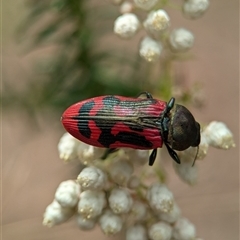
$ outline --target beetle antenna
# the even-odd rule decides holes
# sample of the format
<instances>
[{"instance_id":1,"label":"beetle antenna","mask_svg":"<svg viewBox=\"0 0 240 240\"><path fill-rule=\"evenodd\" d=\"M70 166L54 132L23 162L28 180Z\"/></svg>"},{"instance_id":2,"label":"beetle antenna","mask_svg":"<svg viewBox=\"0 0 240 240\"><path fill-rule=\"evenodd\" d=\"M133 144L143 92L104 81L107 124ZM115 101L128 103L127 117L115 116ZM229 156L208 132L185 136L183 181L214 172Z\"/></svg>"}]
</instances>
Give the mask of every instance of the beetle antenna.
<instances>
[{"instance_id":1,"label":"beetle antenna","mask_svg":"<svg viewBox=\"0 0 240 240\"><path fill-rule=\"evenodd\" d=\"M199 150L199 144L197 147L197 151L193 162L192 167L193 167L197 158L197 157Z\"/></svg>"}]
</instances>

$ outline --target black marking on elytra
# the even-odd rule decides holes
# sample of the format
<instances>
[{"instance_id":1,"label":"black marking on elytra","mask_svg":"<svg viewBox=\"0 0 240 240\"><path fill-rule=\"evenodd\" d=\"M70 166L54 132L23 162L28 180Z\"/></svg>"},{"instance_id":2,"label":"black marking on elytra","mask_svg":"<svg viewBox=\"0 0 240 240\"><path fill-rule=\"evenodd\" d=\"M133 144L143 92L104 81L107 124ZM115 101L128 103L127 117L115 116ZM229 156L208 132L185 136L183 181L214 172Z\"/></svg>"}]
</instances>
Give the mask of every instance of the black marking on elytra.
<instances>
[{"instance_id":1,"label":"black marking on elytra","mask_svg":"<svg viewBox=\"0 0 240 240\"><path fill-rule=\"evenodd\" d=\"M104 106L109 107L113 107L117 105L122 101L115 96L111 95L108 96L107 96L102 99L103 103Z\"/></svg>"},{"instance_id":2,"label":"black marking on elytra","mask_svg":"<svg viewBox=\"0 0 240 240\"><path fill-rule=\"evenodd\" d=\"M89 115L90 110L94 107L95 104L94 101L89 101L82 105L82 106L79 110L79 116L75 118L78 120L77 123L78 129L79 131L84 137L89 138L91 137L91 129L89 127L89 119L83 118L81 118L82 114L84 116Z\"/></svg>"}]
</instances>

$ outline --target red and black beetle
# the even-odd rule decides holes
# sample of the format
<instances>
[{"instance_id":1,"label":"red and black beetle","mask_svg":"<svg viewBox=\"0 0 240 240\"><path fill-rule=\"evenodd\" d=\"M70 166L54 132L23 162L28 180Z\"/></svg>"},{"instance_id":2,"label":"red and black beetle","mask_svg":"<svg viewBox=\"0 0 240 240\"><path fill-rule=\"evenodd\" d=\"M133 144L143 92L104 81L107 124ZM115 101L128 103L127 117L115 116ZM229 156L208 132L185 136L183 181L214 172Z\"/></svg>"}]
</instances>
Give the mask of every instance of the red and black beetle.
<instances>
[{"instance_id":1,"label":"red and black beetle","mask_svg":"<svg viewBox=\"0 0 240 240\"><path fill-rule=\"evenodd\" d=\"M145 92L139 95L145 94L147 98L131 98L127 97L110 95L91 98L77 103L69 107L63 114L61 120L64 127L70 134L81 141L94 146L113 149L117 148L126 147L137 149L153 149L149 159L149 165L153 165L157 152L157 148L161 148L164 142L171 157L179 164L180 160L175 150L182 151L191 146L196 148L200 142L200 126L188 109L183 106L178 104L174 104L175 100L172 97L168 103L155 99L153 99L149 93Z\"/></svg>"}]
</instances>

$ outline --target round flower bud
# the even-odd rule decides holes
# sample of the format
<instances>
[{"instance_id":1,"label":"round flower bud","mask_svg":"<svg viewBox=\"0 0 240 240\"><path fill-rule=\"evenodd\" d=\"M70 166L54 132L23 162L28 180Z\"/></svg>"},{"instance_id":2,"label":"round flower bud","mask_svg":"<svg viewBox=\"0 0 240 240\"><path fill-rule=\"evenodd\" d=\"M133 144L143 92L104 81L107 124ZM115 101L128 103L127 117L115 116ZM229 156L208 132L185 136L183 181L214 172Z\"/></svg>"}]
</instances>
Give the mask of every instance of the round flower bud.
<instances>
[{"instance_id":1,"label":"round flower bud","mask_svg":"<svg viewBox=\"0 0 240 240\"><path fill-rule=\"evenodd\" d=\"M134 220L137 221L145 220L145 219L147 215L147 205L142 202L138 201L134 201L131 209L131 213L130 213Z\"/></svg>"},{"instance_id":2,"label":"round flower bud","mask_svg":"<svg viewBox=\"0 0 240 240\"><path fill-rule=\"evenodd\" d=\"M130 2L126 1L122 3L120 7L120 12L121 14L130 13L133 11L133 4Z\"/></svg>"},{"instance_id":3,"label":"round flower bud","mask_svg":"<svg viewBox=\"0 0 240 240\"><path fill-rule=\"evenodd\" d=\"M87 219L82 216L83 215L77 214L76 218L78 227L82 230L91 230L95 227L96 223L96 219Z\"/></svg>"},{"instance_id":4,"label":"round flower bud","mask_svg":"<svg viewBox=\"0 0 240 240\"><path fill-rule=\"evenodd\" d=\"M172 224L174 223L180 218L181 212L179 208L176 203L174 203L172 211L165 213L161 213L159 216L159 220L162 220L168 223Z\"/></svg>"},{"instance_id":5,"label":"round flower bud","mask_svg":"<svg viewBox=\"0 0 240 240\"><path fill-rule=\"evenodd\" d=\"M170 19L168 15L164 10L160 9L160 10L150 12L148 15L147 19L145 20L143 25L148 32L154 36L157 37L162 33L169 27L170 23Z\"/></svg>"},{"instance_id":6,"label":"round flower bud","mask_svg":"<svg viewBox=\"0 0 240 240\"><path fill-rule=\"evenodd\" d=\"M61 223L65 222L74 214L74 210L71 208L65 208L61 206L58 202L54 200L46 209L44 213L43 220L43 225L49 227L51 227Z\"/></svg>"},{"instance_id":7,"label":"round flower bud","mask_svg":"<svg viewBox=\"0 0 240 240\"><path fill-rule=\"evenodd\" d=\"M191 223L185 218L180 218L175 224L173 230L173 235L174 239L183 240L187 240L196 239L196 231L194 225Z\"/></svg>"},{"instance_id":8,"label":"round flower bud","mask_svg":"<svg viewBox=\"0 0 240 240\"><path fill-rule=\"evenodd\" d=\"M95 160L101 158L104 153L105 149L96 147L86 144L80 141L77 150L77 154L80 161L85 165L86 165Z\"/></svg>"},{"instance_id":9,"label":"round flower bud","mask_svg":"<svg viewBox=\"0 0 240 240\"><path fill-rule=\"evenodd\" d=\"M171 226L166 223L162 222L158 222L150 226L148 232L149 238L152 240L170 240L172 235L172 230Z\"/></svg>"},{"instance_id":10,"label":"round flower bud","mask_svg":"<svg viewBox=\"0 0 240 240\"><path fill-rule=\"evenodd\" d=\"M74 181L70 180L69 180L61 183L57 189L55 195L55 200L63 207L67 207L71 208L76 206L79 199L80 189L79 185Z\"/></svg>"},{"instance_id":11,"label":"round flower bud","mask_svg":"<svg viewBox=\"0 0 240 240\"><path fill-rule=\"evenodd\" d=\"M108 200L109 204L110 207L113 212L117 214L120 214L129 212L132 206L133 201L132 200L131 196L128 191L124 189L114 188L111 192Z\"/></svg>"},{"instance_id":12,"label":"round flower bud","mask_svg":"<svg viewBox=\"0 0 240 240\"><path fill-rule=\"evenodd\" d=\"M79 141L68 133L65 133L61 138L58 145L59 157L66 162L69 162L73 160L77 159L77 148Z\"/></svg>"},{"instance_id":13,"label":"round flower bud","mask_svg":"<svg viewBox=\"0 0 240 240\"><path fill-rule=\"evenodd\" d=\"M91 219L92 219L98 216L102 213L102 211L106 204L106 201L104 192L100 191L90 190L86 190L80 194L80 199L78 205L78 213L84 217L82 218Z\"/></svg>"},{"instance_id":14,"label":"round flower bud","mask_svg":"<svg viewBox=\"0 0 240 240\"><path fill-rule=\"evenodd\" d=\"M194 19L201 17L206 11L209 6L209 0L185 0L183 6L183 12L186 17Z\"/></svg>"},{"instance_id":15,"label":"round flower bud","mask_svg":"<svg viewBox=\"0 0 240 240\"><path fill-rule=\"evenodd\" d=\"M171 32L169 39L170 46L173 51L179 52L183 52L188 50L191 48L192 48L194 42L194 38L193 34L189 31L183 28L178 28L180 29L176 29Z\"/></svg>"},{"instance_id":16,"label":"round flower bud","mask_svg":"<svg viewBox=\"0 0 240 240\"><path fill-rule=\"evenodd\" d=\"M148 240L146 228L142 225L141 224L137 224L137 225L132 226L127 229L126 232L126 240Z\"/></svg>"},{"instance_id":17,"label":"round flower bud","mask_svg":"<svg viewBox=\"0 0 240 240\"><path fill-rule=\"evenodd\" d=\"M129 161L135 166L135 165L137 166L141 166L147 163L148 163L149 157L149 152L148 150L144 150L136 149L125 148L124 151L127 156Z\"/></svg>"},{"instance_id":18,"label":"round flower bud","mask_svg":"<svg viewBox=\"0 0 240 240\"><path fill-rule=\"evenodd\" d=\"M117 18L114 23L114 33L115 33L121 37L124 38L129 38L135 35L138 30L140 26L140 23L136 15L131 13L125 13Z\"/></svg>"},{"instance_id":19,"label":"round flower bud","mask_svg":"<svg viewBox=\"0 0 240 240\"><path fill-rule=\"evenodd\" d=\"M132 164L128 161L121 159L120 159L116 161L113 161L109 167L109 171L108 171L110 175L112 180L116 183L122 186L126 186L126 185L130 178L132 174L134 169L133 168Z\"/></svg>"},{"instance_id":20,"label":"round flower bud","mask_svg":"<svg viewBox=\"0 0 240 240\"><path fill-rule=\"evenodd\" d=\"M147 11L151 9L156 5L159 0L134 0L134 2L136 5L138 7L144 10L148 10Z\"/></svg>"},{"instance_id":21,"label":"round flower bud","mask_svg":"<svg viewBox=\"0 0 240 240\"><path fill-rule=\"evenodd\" d=\"M123 222L122 218L120 216L113 213L109 210L106 210L101 216L99 219L99 223L100 227L105 234L108 235L114 235L119 232L120 232L122 228Z\"/></svg>"},{"instance_id":22,"label":"round flower bud","mask_svg":"<svg viewBox=\"0 0 240 240\"><path fill-rule=\"evenodd\" d=\"M235 147L235 142L234 144L233 136L231 132L225 124L221 122L213 121L204 129L204 133L207 140L208 144L214 147L222 149L228 149L232 147Z\"/></svg>"},{"instance_id":23,"label":"round flower bud","mask_svg":"<svg viewBox=\"0 0 240 240\"><path fill-rule=\"evenodd\" d=\"M154 62L158 60L162 51L162 45L158 42L149 37L145 37L141 42L140 47L140 51L139 49L140 56L144 58L146 61L150 62Z\"/></svg>"},{"instance_id":24,"label":"round flower bud","mask_svg":"<svg viewBox=\"0 0 240 240\"><path fill-rule=\"evenodd\" d=\"M100 169L96 167L92 166L91 166L83 169L80 173L77 178L77 181L83 189L96 189L101 190L105 185L107 178L105 173Z\"/></svg>"},{"instance_id":25,"label":"round flower bud","mask_svg":"<svg viewBox=\"0 0 240 240\"><path fill-rule=\"evenodd\" d=\"M155 183L148 189L147 194L147 199L149 203L149 204L153 210L159 213L164 212L168 212L172 211L174 203L174 200L173 195L164 184L156 183Z\"/></svg>"},{"instance_id":26,"label":"round flower bud","mask_svg":"<svg viewBox=\"0 0 240 240\"><path fill-rule=\"evenodd\" d=\"M191 185L193 185L197 183L198 175L198 169L196 164L193 165L193 162L189 161L182 161L182 158L181 160L181 164L178 164L174 162L173 165L176 172L182 180Z\"/></svg>"},{"instance_id":27,"label":"round flower bud","mask_svg":"<svg viewBox=\"0 0 240 240\"><path fill-rule=\"evenodd\" d=\"M140 179L136 176L131 176L129 180L127 186L129 187L127 188L134 189L135 189L139 187L140 185Z\"/></svg>"}]
</instances>

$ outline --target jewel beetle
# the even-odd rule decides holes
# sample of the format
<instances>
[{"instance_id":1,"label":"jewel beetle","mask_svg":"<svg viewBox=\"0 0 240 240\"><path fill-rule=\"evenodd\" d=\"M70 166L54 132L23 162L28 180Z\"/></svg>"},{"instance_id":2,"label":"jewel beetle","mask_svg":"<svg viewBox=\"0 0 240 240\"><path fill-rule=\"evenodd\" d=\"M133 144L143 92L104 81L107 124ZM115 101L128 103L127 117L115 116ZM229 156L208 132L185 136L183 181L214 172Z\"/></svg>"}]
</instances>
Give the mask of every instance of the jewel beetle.
<instances>
[{"instance_id":1,"label":"jewel beetle","mask_svg":"<svg viewBox=\"0 0 240 240\"><path fill-rule=\"evenodd\" d=\"M200 140L200 125L195 120L193 116L189 110L183 106L175 103L175 98L171 98L167 104L167 102L155 99L148 92L144 92L139 95L145 95L145 98L134 98L112 95L100 96L81 101L73 105L66 109L61 118L62 123L65 129L73 136L79 140L88 144L98 147L113 149L124 147L139 149L152 149L149 159L149 165L153 165L157 154L157 148L161 148L164 143L167 148L168 152L174 161L180 164L180 160L175 150L182 151L191 146L198 147Z\"/></svg>"}]
</instances>

